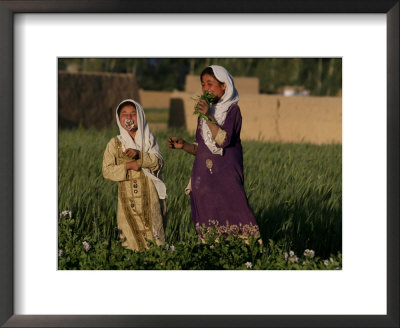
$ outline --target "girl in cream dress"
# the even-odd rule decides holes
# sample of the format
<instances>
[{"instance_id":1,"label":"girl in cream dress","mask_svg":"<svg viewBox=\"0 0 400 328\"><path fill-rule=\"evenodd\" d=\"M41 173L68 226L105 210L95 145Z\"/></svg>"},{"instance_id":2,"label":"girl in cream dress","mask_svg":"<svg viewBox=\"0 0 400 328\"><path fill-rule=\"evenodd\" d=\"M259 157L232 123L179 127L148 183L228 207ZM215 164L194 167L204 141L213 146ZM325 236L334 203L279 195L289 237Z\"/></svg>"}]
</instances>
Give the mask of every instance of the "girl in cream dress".
<instances>
[{"instance_id":1,"label":"girl in cream dress","mask_svg":"<svg viewBox=\"0 0 400 328\"><path fill-rule=\"evenodd\" d=\"M163 166L163 158L158 145L153 135L150 131L142 108L139 103L131 99L121 101L116 110L116 120L119 128L120 134L109 141L104 152L102 171L105 178L118 183L118 199L117 220L120 236L123 240L123 245L131 249L140 251L148 247L147 240L152 240L160 246L165 240L163 217L165 213L166 186L162 180L160 172Z\"/></svg>"}]
</instances>

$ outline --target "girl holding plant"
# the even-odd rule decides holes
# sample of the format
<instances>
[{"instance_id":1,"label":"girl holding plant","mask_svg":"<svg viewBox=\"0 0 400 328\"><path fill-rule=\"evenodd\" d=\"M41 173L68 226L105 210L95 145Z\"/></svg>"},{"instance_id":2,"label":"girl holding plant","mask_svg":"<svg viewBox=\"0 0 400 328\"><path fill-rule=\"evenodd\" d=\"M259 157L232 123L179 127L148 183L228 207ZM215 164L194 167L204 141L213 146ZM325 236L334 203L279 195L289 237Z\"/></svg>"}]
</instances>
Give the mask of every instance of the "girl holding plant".
<instances>
[{"instance_id":1,"label":"girl holding plant","mask_svg":"<svg viewBox=\"0 0 400 328\"><path fill-rule=\"evenodd\" d=\"M124 240L122 245L134 250L141 250L148 247L147 240L151 240L158 244L162 244L165 240L163 221L163 216L165 209L166 188L161 178L160 172L163 166L163 158L158 145L148 126L143 109L140 104L130 99L121 102L116 109L116 119L120 134L109 141L104 152L102 169L104 178L118 182L118 201L117 220L120 236Z\"/></svg>"},{"instance_id":2,"label":"girl holding plant","mask_svg":"<svg viewBox=\"0 0 400 328\"><path fill-rule=\"evenodd\" d=\"M169 137L168 142L169 149L182 149L195 156L191 177L186 191L190 194L192 217L196 228L213 226L217 225L222 232L235 234L259 236L259 229L249 205L244 191L243 156L240 135L242 120L240 109L238 105L239 96L232 77L226 69L220 66L213 65L204 69L200 77L203 94L196 105L195 112L199 115L195 139L195 143L190 143L178 137Z\"/></svg>"}]
</instances>

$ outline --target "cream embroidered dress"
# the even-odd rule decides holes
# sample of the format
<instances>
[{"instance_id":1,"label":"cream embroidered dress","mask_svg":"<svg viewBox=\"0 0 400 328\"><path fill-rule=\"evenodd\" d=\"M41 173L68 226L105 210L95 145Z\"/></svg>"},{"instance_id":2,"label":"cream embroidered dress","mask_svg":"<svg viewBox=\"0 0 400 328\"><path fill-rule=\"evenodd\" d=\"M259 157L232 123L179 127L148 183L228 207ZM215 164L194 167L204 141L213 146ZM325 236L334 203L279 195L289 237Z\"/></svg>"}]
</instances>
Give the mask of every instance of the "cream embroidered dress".
<instances>
[{"instance_id":1,"label":"cream embroidered dress","mask_svg":"<svg viewBox=\"0 0 400 328\"><path fill-rule=\"evenodd\" d=\"M113 138L109 141L104 152L102 169L104 178L118 182L118 198L117 221L118 227L120 231L120 237L124 240L122 245L134 250L140 250L148 247L147 239L152 240L160 245L165 241L165 237L163 223L163 213L165 209L165 186L159 177L159 173L163 164L163 160L159 152L157 143L153 140L150 147L146 147L147 142L143 142L142 145L126 146L124 143L123 132L117 116L117 121L120 128L121 135ZM125 163L133 160L123 154L126 148L140 149L140 158L136 161L141 169L138 171L126 169ZM138 126L137 137L143 130L144 114L142 113L140 120L139 111L143 111L139 104L134 102L138 115ZM148 130L147 123L144 126L144 130ZM153 151L154 145L156 145L157 151ZM140 126L142 123L142 130Z\"/></svg>"}]
</instances>

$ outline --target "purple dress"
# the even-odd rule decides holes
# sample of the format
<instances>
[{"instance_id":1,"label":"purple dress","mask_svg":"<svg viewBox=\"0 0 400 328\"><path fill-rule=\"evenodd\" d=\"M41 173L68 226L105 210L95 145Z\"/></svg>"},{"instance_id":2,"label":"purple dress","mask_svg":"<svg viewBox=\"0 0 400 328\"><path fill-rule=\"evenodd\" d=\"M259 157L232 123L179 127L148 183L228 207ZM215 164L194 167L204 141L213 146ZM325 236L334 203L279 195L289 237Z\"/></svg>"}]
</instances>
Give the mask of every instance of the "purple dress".
<instances>
[{"instance_id":1,"label":"purple dress","mask_svg":"<svg viewBox=\"0 0 400 328\"><path fill-rule=\"evenodd\" d=\"M226 132L226 137L221 147L223 150L223 155L213 154L203 141L201 126L199 118L196 133L196 140L198 146L191 175L191 207L193 220L196 228L203 225L209 226L216 225L228 227L228 233L233 233L258 235L258 227L253 214L249 206L244 190L243 157L240 135L242 120L240 109L237 104L232 104L228 110L224 124L220 127Z\"/></svg>"}]
</instances>

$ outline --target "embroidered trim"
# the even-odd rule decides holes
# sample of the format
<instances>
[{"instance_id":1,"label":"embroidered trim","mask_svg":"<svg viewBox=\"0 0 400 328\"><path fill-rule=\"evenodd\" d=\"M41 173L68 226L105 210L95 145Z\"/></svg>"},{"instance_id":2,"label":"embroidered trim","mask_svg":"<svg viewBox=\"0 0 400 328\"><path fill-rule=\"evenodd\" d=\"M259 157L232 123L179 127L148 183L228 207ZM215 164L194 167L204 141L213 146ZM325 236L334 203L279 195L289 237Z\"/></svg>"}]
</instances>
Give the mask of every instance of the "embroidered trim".
<instances>
[{"instance_id":1,"label":"embroidered trim","mask_svg":"<svg viewBox=\"0 0 400 328\"><path fill-rule=\"evenodd\" d=\"M150 203L150 194L148 180L143 171L139 171L141 176L132 180L119 182L118 194L121 200L124 213L129 226L138 246L139 249L143 247L148 249L148 245L146 241L146 235L145 231L149 231L152 232L152 225ZM142 209L140 215L137 208L130 200L128 196L129 190L132 195L138 194L137 183L141 180L141 187ZM122 145L119 139L115 137L118 150L117 162L118 164L125 163L127 158L122 153ZM135 215L141 220L142 224L145 228L145 230L140 230L136 220ZM155 239L152 233L150 233L151 239L155 241ZM135 183L136 188L133 187Z\"/></svg>"},{"instance_id":2,"label":"embroidered trim","mask_svg":"<svg viewBox=\"0 0 400 328\"><path fill-rule=\"evenodd\" d=\"M217 134L215 138L215 142L220 146L222 146L223 145L225 141L227 136L227 132L220 128L219 127Z\"/></svg>"},{"instance_id":3,"label":"embroidered trim","mask_svg":"<svg viewBox=\"0 0 400 328\"><path fill-rule=\"evenodd\" d=\"M127 192L126 183L124 182L119 182L119 186L118 190L125 216L133 235L135 238L139 249L143 247L147 248L147 244L145 240L140 232L139 228L135 220L133 213L133 209L129 204L129 200L127 196Z\"/></svg>"},{"instance_id":4,"label":"embroidered trim","mask_svg":"<svg viewBox=\"0 0 400 328\"><path fill-rule=\"evenodd\" d=\"M115 145L117 149L117 165L126 163L132 161L132 159L127 156L124 155L123 152L124 151L123 146L120 140L116 137L115 138Z\"/></svg>"},{"instance_id":5,"label":"embroidered trim","mask_svg":"<svg viewBox=\"0 0 400 328\"><path fill-rule=\"evenodd\" d=\"M115 147L117 150L117 155L115 160L115 164L118 165L127 163L129 161L127 157L123 155L124 148L121 142L118 138L119 137L114 137ZM128 171L125 167L126 172L126 176L125 177L127 181L129 178L129 169Z\"/></svg>"},{"instance_id":6,"label":"embroidered trim","mask_svg":"<svg viewBox=\"0 0 400 328\"><path fill-rule=\"evenodd\" d=\"M205 144L209 149L212 153L221 155L222 156L223 155L223 151L222 149L217 147L215 141L212 136L212 134L210 130L205 121L206 120L200 120L200 124L205 124L205 129L201 128L200 133L203 139ZM205 135L204 133L205 131Z\"/></svg>"},{"instance_id":7,"label":"embroidered trim","mask_svg":"<svg viewBox=\"0 0 400 328\"><path fill-rule=\"evenodd\" d=\"M115 145L115 146L118 150L118 155L119 157L122 156L122 152L125 151L124 147L118 137L114 137Z\"/></svg>"},{"instance_id":8,"label":"embroidered trim","mask_svg":"<svg viewBox=\"0 0 400 328\"><path fill-rule=\"evenodd\" d=\"M211 175L212 174L214 173L212 171L213 163L211 159L206 159L206 166L209 170Z\"/></svg>"},{"instance_id":9,"label":"embroidered trim","mask_svg":"<svg viewBox=\"0 0 400 328\"><path fill-rule=\"evenodd\" d=\"M131 160L133 159L129 157L124 155L123 153L124 149L123 145L119 139L117 138L119 137L115 137L115 145L118 151L117 152L117 164L121 164L129 162L133 161ZM139 158L140 159L136 160L140 168L142 165L142 152L139 152Z\"/></svg>"},{"instance_id":10,"label":"embroidered trim","mask_svg":"<svg viewBox=\"0 0 400 328\"><path fill-rule=\"evenodd\" d=\"M198 234L203 234L207 233L211 231L211 229L215 229L215 232L219 235L226 237L230 235L235 235L241 238L246 238L251 236L256 237L260 237L260 233L258 225L255 225L251 223L246 224L242 225L241 223L237 224L231 224L227 221L225 225L219 224L218 220L208 220L208 224L202 224L196 223L195 228Z\"/></svg>"},{"instance_id":11,"label":"embroidered trim","mask_svg":"<svg viewBox=\"0 0 400 328\"><path fill-rule=\"evenodd\" d=\"M150 211L150 194L149 190L148 179L144 174L142 171L140 173L143 180L142 189L142 216L141 218L143 222L144 220L144 225L148 227L150 229L152 226Z\"/></svg>"}]
</instances>

